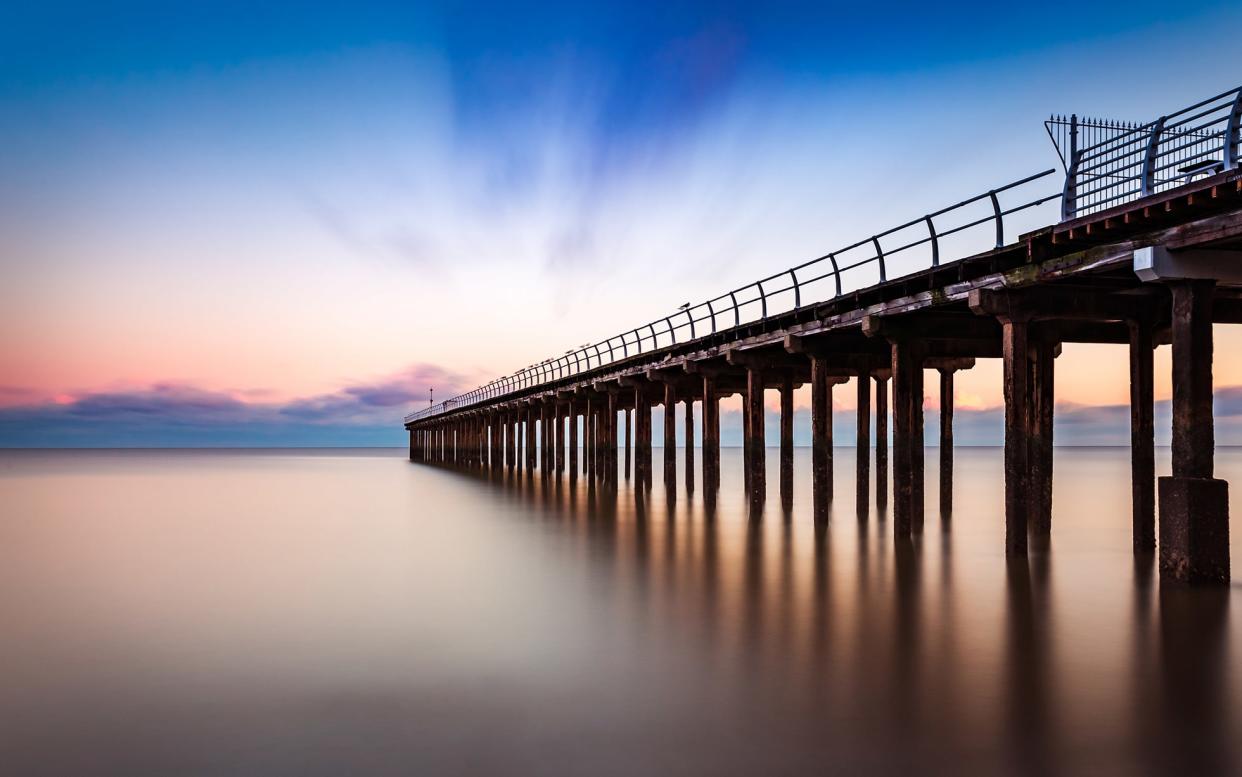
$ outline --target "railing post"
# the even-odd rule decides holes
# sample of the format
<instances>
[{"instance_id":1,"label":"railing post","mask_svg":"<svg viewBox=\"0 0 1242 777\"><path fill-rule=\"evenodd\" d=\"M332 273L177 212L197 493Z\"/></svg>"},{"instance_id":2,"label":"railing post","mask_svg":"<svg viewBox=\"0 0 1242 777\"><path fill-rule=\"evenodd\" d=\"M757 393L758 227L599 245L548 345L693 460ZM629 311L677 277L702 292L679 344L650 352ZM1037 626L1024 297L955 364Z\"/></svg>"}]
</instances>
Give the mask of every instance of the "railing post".
<instances>
[{"instance_id":1,"label":"railing post","mask_svg":"<svg viewBox=\"0 0 1242 777\"><path fill-rule=\"evenodd\" d=\"M766 294L763 288L762 282L757 282L756 285L761 297L761 319L766 320L767 314Z\"/></svg>"},{"instance_id":2,"label":"railing post","mask_svg":"<svg viewBox=\"0 0 1242 777\"><path fill-rule=\"evenodd\" d=\"M932 254L932 266L935 267L939 266L939 255L938 236L935 229L932 217L929 215L923 218L928 228L930 237Z\"/></svg>"},{"instance_id":3,"label":"railing post","mask_svg":"<svg viewBox=\"0 0 1242 777\"><path fill-rule=\"evenodd\" d=\"M871 240L876 251L878 260L880 279L881 284L882 283L887 281L886 274L885 259L883 251L879 242L878 236L873 236Z\"/></svg>"},{"instance_id":4,"label":"railing post","mask_svg":"<svg viewBox=\"0 0 1242 777\"><path fill-rule=\"evenodd\" d=\"M672 344L676 344L676 340L675 331L671 322L671 315L670 317L666 317L665 321L669 331L672 342Z\"/></svg>"},{"instance_id":5,"label":"railing post","mask_svg":"<svg viewBox=\"0 0 1242 777\"><path fill-rule=\"evenodd\" d=\"M991 189L988 194L994 210L996 238L995 247L1000 249L1004 244L1004 238L1003 217L996 191Z\"/></svg>"},{"instance_id":6,"label":"railing post","mask_svg":"<svg viewBox=\"0 0 1242 777\"><path fill-rule=\"evenodd\" d=\"M795 294L795 309L800 309L801 307L800 285L794 269L790 269L789 273L793 282L793 286Z\"/></svg>"},{"instance_id":7,"label":"railing post","mask_svg":"<svg viewBox=\"0 0 1242 777\"><path fill-rule=\"evenodd\" d=\"M1141 176L1141 196L1145 197L1154 193L1155 188L1154 171L1160 135L1162 134L1166 118L1162 116L1154 124L1145 150Z\"/></svg>"},{"instance_id":8,"label":"railing post","mask_svg":"<svg viewBox=\"0 0 1242 777\"><path fill-rule=\"evenodd\" d=\"M733 308L735 313L735 327L740 325L740 314L736 298L736 293L731 291L730 296L733 304Z\"/></svg>"},{"instance_id":9,"label":"railing post","mask_svg":"<svg viewBox=\"0 0 1242 777\"><path fill-rule=\"evenodd\" d=\"M836 260L834 253L829 253L828 257L833 267L833 271L835 282L836 291L835 296L838 297L842 295L842 286L839 266Z\"/></svg>"},{"instance_id":10,"label":"railing post","mask_svg":"<svg viewBox=\"0 0 1242 777\"><path fill-rule=\"evenodd\" d=\"M691 308L687 308L686 313L690 328L690 339L692 340L697 339L695 323Z\"/></svg>"}]
</instances>

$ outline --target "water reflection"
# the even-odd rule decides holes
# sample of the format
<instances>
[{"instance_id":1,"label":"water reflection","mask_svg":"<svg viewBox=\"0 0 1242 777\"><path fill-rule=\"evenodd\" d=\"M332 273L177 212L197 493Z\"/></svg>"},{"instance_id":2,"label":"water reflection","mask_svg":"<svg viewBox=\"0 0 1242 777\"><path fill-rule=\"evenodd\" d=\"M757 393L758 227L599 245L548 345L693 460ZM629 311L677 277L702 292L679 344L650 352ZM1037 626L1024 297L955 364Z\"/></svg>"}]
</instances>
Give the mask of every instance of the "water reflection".
<instances>
[{"instance_id":1,"label":"water reflection","mask_svg":"<svg viewBox=\"0 0 1242 777\"><path fill-rule=\"evenodd\" d=\"M815 521L808 482L809 452L797 451L793 497L754 511L741 486L741 451L723 451L719 494L666 492L658 471L650 490L527 471L449 471L380 457L274 454L4 455L1 479L14 515L3 524L0 600L11 639L0 644L8 692L0 700L0 755L21 773L78 773L83 762L124 773L689 773L744 774L815 769L868 774L1237 774L1239 645L1234 591L1161 587L1151 558L1130 555L1127 451L1059 451L1053 545L1024 559L1006 559L996 451L960 451L952 524L929 507L926 533L894 540L891 524L851 501L852 452L838 449L835 499ZM1224 477L1242 473L1242 457L1227 451L1217 464Z\"/></svg>"}]
</instances>

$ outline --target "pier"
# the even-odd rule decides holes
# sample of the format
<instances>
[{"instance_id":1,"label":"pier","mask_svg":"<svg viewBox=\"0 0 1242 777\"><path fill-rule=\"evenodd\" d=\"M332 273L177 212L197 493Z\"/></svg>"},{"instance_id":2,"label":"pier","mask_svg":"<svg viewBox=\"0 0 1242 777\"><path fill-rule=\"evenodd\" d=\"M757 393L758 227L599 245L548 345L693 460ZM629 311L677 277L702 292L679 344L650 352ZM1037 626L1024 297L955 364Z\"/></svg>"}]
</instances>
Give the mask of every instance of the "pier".
<instances>
[{"instance_id":1,"label":"pier","mask_svg":"<svg viewBox=\"0 0 1242 777\"><path fill-rule=\"evenodd\" d=\"M943 515L952 511L953 376L985 359L1003 360L1005 551L1019 556L1048 537L1052 529L1055 363L1064 343L1111 343L1129 349L1134 551L1158 554L1162 580L1221 584L1229 582L1227 483L1213 477L1212 324L1242 322L1242 89L1235 89L1147 123L1127 125L1073 117L1049 120L1063 164L939 210L613 337L541 362L404 418L413 462L519 471L533 477L588 478L600 487L617 488L619 475L638 489L650 489L654 479L652 407L664 407L662 476L667 492L702 490L704 501L712 500L720 479L720 398L743 397L745 492L755 508L767 498L764 406L768 391L779 395L779 493L787 501L793 485L793 390L809 383L812 425L812 489L815 515L822 519L832 498L833 387L854 378L857 389L857 504L884 499L891 460L893 532L902 537L920 533L924 524L924 395L931 389L941 396L939 501ZM1152 352L1164 345L1172 348L1172 470L1156 479ZM685 405L685 471L677 472L676 405ZM1012 226L1048 207L1060 208L1055 222L1020 231ZM873 390L877 473L869 472ZM959 255L955 249L968 237L986 241L982 249ZM702 446L694 452L696 406ZM887 450L890 411L893 446Z\"/></svg>"}]
</instances>

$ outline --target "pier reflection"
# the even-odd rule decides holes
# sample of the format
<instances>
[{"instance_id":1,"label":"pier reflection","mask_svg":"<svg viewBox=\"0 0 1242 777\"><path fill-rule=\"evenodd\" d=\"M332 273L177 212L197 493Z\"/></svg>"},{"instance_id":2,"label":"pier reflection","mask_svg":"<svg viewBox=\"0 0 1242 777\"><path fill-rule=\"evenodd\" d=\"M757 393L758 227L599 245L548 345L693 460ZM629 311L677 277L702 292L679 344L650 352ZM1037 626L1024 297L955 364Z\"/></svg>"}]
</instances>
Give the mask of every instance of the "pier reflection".
<instances>
[{"instance_id":1,"label":"pier reflection","mask_svg":"<svg viewBox=\"0 0 1242 777\"><path fill-rule=\"evenodd\" d=\"M875 502L843 486L837 499L816 511L807 484L755 504L739 482L725 479L718 493L680 494L664 490L658 476L650 489L599 486L552 476L519 493L533 511L561 515L565 532L585 532L593 555L593 574L600 576L645 637L664 646L676 642L677 660L692 663L691 676L713 678L710 691L696 685L690 705L727 703L758 749L781 762L811 768L827 751L841 768L893 774L1072 774L1076 773L1227 774L1238 764L1236 695L1230 686L1229 591L1159 586L1152 556L1128 554L1124 500L1116 518L1117 552L1096 558L1060 554L1051 541L1033 545L1030 557L1007 557L998 551L1004 527L988 487L974 489L996 465L994 453L959 451L957 503L930 488L928 501L944 504L945 513L929 506L927 530L912 537L893 536L885 495L887 461L877 462ZM838 478L852 478L855 468L846 451L838 450ZM740 471L742 451L724 450L721 469ZM1066 476L1069 499L1088 485ZM1102 528L1070 525L1063 534ZM1074 524L1074 513L1066 509L1061 520Z\"/></svg>"}]
</instances>

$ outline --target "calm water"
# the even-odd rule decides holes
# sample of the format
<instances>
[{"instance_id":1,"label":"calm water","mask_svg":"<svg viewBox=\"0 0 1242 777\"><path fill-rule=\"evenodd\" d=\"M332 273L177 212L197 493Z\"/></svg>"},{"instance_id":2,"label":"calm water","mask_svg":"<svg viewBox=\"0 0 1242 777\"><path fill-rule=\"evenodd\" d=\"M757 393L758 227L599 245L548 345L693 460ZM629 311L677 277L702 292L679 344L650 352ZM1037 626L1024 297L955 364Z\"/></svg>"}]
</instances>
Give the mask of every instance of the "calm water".
<instances>
[{"instance_id":1,"label":"calm water","mask_svg":"<svg viewBox=\"0 0 1242 777\"><path fill-rule=\"evenodd\" d=\"M928 450L927 529L918 541L894 544L889 517L873 507L861 522L854 501L852 451L839 449L832 521L819 531L809 513L809 451L798 450L796 503L787 517L773 497L762 520L747 521L740 485L740 450L723 451L723 487L714 521L696 498L668 506L659 481L648 501L526 481L507 483L406 462L402 452L0 452L0 774L170 775L737 774L1238 774L1242 766L1242 590L1162 589L1152 563L1130 555L1128 450L1057 449L1053 547L1020 563L1003 557L1002 460L998 449L959 449L952 520L938 514L934 450ZM1242 514L1242 451L1219 451L1217 472L1234 483L1233 515ZM776 452L770 451L769 482L775 494ZM1242 574L1242 553L1235 530L1234 563Z\"/></svg>"}]
</instances>

